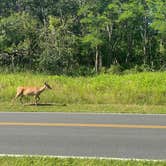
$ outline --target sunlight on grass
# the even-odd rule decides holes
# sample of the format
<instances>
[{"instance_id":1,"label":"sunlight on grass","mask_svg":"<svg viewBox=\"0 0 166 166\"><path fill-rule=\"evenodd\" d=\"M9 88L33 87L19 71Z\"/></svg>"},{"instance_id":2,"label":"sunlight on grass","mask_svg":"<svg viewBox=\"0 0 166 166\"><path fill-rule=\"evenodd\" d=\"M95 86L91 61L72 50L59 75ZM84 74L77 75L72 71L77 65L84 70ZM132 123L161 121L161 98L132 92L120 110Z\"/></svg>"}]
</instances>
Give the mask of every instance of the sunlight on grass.
<instances>
[{"instance_id":1,"label":"sunlight on grass","mask_svg":"<svg viewBox=\"0 0 166 166\"><path fill-rule=\"evenodd\" d=\"M143 161L127 160L121 161L123 160L110 160L102 159L104 160L98 159L78 159L68 158L64 159L58 158L40 157L9 157L5 156L7 157L0 157L0 162L1 166L31 166L29 165L38 166L47 166L45 165L54 166L157 166L155 165L165 166L166 164L166 162L164 161Z\"/></svg>"},{"instance_id":2,"label":"sunlight on grass","mask_svg":"<svg viewBox=\"0 0 166 166\"><path fill-rule=\"evenodd\" d=\"M55 103L78 104L138 104L142 105L147 104L158 105L162 105L166 103L166 73L142 73L130 75L124 75L120 76L114 75L101 75L93 77L76 77L76 78L61 76L54 76L38 74L22 73L17 74L0 74L0 102L10 102L15 95L17 86L43 86L43 83L46 81L52 86L53 90L48 90L41 95L41 103ZM23 100L26 102L33 102L33 97L28 97Z\"/></svg>"}]
</instances>

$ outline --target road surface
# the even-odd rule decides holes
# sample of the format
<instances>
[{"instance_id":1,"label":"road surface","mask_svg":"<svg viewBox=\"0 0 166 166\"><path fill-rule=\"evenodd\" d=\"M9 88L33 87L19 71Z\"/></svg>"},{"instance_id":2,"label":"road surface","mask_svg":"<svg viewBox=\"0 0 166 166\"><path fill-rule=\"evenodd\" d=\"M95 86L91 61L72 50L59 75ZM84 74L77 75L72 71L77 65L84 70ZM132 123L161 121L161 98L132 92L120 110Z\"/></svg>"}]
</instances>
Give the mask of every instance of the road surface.
<instances>
[{"instance_id":1,"label":"road surface","mask_svg":"<svg viewBox=\"0 0 166 166\"><path fill-rule=\"evenodd\" d=\"M166 115L147 115L113 114L98 114L76 113L0 113L0 154L15 154L38 155L72 156L98 157L144 159L166 159Z\"/></svg>"}]
</instances>

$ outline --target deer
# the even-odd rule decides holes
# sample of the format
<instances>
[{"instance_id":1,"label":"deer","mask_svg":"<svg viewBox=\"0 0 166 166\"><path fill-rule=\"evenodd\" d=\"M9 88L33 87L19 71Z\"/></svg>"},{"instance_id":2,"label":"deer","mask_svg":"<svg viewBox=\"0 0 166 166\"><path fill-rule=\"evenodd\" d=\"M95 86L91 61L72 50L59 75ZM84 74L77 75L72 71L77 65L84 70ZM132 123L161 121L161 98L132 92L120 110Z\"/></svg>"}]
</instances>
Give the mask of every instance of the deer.
<instances>
[{"instance_id":1,"label":"deer","mask_svg":"<svg viewBox=\"0 0 166 166\"><path fill-rule=\"evenodd\" d=\"M41 87L22 87L22 86L17 88L17 92L15 98L13 99L17 100L15 99L20 98L20 101L22 105L23 103L22 98L25 96L34 96L35 101L35 105L37 105L40 99L40 94L46 90L47 89L52 89L50 85L45 82L43 86Z\"/></svg>"}]
</instances>

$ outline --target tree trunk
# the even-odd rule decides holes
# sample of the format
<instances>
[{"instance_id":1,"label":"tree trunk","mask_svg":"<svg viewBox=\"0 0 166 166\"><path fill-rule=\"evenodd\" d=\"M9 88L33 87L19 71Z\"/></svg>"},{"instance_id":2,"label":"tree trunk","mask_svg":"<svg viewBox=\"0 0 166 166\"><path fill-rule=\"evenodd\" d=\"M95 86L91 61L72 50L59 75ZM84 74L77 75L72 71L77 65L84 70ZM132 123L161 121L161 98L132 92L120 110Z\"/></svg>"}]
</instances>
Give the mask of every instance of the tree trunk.
<instances>
[{"instance_id":1,"label":"tree trunk","mask_svg":"<svg viewBox=\"0 0 166 166\"><path fill-rule=\"evenodd\" d=\"M102 67L102 57L99 53L99 66L98 70L100 71Z\"/></svg>"},{"instance_id":2,"label":"tree trunk","mask_svg":"<svg viewBox=\"0 0 166 166\"><path fill-rule=\"evenodd\" d=\"M126 58L126 65L129 61L129 59L132 54L132 37L131 33L129 34L128 35L128 40L127 38L128 42L127 40L128 45L127 43L128 47L128 50Z\"/></svg>"},{"instance_id":3,"label":"tree trunk","mask_svg":"<svg viewBox=\"0 0 166 166\"><path fill-rule=\"evenodd\" d=\"M148 60L147 44L148 42L148 23L147 12L147 8L148 8L145 0L143 2L144 8L145 12L144 10L145 14L143 20L144 25L143 26L143 36L142 34L143 38L143 49L144 61L144 65L147 64Z\"/></svg>"},{"instance_id":4,"label":"tree trunk","mask_svg":"<svg viewBox=\"0 0 166 166\"><path fill-rule=\"evenodd\" d=\"M98 67L99 61L98 63L99 55L98 46L96 46L95 52L96 50L95 61L95 72L98 73Z\"/></svg>"},{"instance_id":5,"label":"tree trunk","mask_svg":"<svg viewBox=\"0 0 166 166\"><path fill-rule=\"evenodd\" d=\"M111 41L113 28L113 24L109 25L107 25L106 30L107 28L108 38L108 43L109 41L108 45L109 49L108 47L108 52L109 52L107 56L107 67L111 67L110 66L112 62L112 50Z\"/></svg>"},{"instance_id":6,"label":"tree trunk","mask_svg":"<svg viewBox=\"0 0 166 166\"><path fill-rule=\"evenodd\" d=\"M15 67L14 60L14 54L12 54L11 56L11 60L12 70L13 72Z\"/></svg>"}]
</instances>

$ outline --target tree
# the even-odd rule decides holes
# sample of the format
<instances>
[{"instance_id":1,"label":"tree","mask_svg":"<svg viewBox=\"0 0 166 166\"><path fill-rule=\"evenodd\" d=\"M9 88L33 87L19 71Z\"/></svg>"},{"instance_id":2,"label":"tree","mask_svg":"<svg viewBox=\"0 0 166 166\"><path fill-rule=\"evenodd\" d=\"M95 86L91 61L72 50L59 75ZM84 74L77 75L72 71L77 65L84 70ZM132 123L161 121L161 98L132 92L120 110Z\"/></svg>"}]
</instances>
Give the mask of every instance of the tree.
<instances>
[{"instance_id":1,"label":"tree","mask_svg":"<svg viewBox=\"0 0 166 166\"><path fill-rule=\"evenodd\" d=\"M151 15L152 21L150 23L150 27L152 27L155 31L157 35L156 36L157 39L159 44L158 43L158 48L159 56L156 57L159 59L159 63L160 67L161 65L165 67L166 59L166 12L165 8L166 4L166 1L160 0L156 1L158 0L151 1L153 0L148 0L148 4L150 12L150 17Z\"/></svg>"},{"instance_id":2,"label":"tree","mask_svg":"<svg viewBox=\"0 0 166 166\"><path fill-rule=\"evenodd\" d=\"M166 69L166 12L165 8L166 4L165 0L88 0L56 0L7 0L0 0L0 61L1 67L5 66L10 68L12 66L13 71L17 65L20 68L43 71L58 74L70 74L83 68L99 73L102 68L109 68L113 65L119 65L126 69L134 68L136 66L143 66L143 68L150 70Z\"/></svg>"},{"instance_id":3,"label":"tree","mask_svg":"<svg viewBox=\"0 0 166 166\"><path fill-rule=\"evenodd\" d=\"M41 55L39 59L39 66L42 71L45 71L58 74L66 73L70 72L72 68L75 61L74 60L74 47L76 44L76 36L70 30L70 26L72 26L72 20L68 20L68 22L61 22L61 19L56 17L50 16L49 19L48 27L44 28L42 33L40 37L40 41Z\"/></svg>"},{"instance_id":4,"label":"tree","mask_svg":"<svg viewBox=\"0 0 166 166\"><path fill-rule=\"evenodd\" d=\"M102 66L102 59L101 50L100 52L101 47L104 43L103 32L106 26L107 18L98 11L102 8L99 7L103 6L99 3L93 4L93 3L91 0L87 5L83 6L80 10L78 14L82 16L81 22L84 27L83 32L84 33L81 40L82 40L82 42L86 44L89 43L93 51L94 49L95 55L95 69L96 73L99 71Z\"/></svg>"},{"instance_id":5,"label":"tree","mask_svg":"<svg viewBox=\"0 0 166 166\"><path fill-rule=\"evenodd\" d=\"M5 55L9 55L10 60L9 60L11 63L13 71L15 66L16 65L21 63L23 66L28 63L30 67L32 64L33 55L35 51L36 45L36 35L37 31L36 30L37 23L29 14L22 12L24 13L16 13L7 17L3 17L0 21L0 50L1 56ZM2 59L7 60L5 57Z\"/></svg>"}]
</instances>

